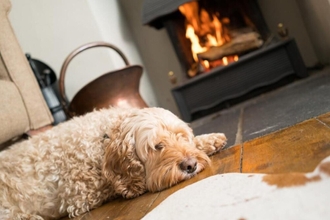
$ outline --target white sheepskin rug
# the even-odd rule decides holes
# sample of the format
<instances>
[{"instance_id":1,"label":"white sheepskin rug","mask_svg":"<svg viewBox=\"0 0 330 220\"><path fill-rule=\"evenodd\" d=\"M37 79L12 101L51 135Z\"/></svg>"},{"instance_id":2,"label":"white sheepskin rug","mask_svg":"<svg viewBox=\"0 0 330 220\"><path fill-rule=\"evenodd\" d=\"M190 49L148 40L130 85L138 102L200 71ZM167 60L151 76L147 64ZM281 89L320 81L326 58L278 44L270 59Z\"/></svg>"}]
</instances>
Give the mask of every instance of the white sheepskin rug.
<instances>
[{"instance_id":1,"label":"white sheepskin rug","mask_svg":"<svg viewBox=\"0 0 330 220\"><path fill-rule=\"evenodd\" d=\"M182 189L171 195L157 207L143 218L146 220L190 219L223 219L247 220L284 219L330 219L330 156L321 162L313 172L309 173L265 174L250 174L232 173L212 176Z\"/></svg>"}]
</instances>

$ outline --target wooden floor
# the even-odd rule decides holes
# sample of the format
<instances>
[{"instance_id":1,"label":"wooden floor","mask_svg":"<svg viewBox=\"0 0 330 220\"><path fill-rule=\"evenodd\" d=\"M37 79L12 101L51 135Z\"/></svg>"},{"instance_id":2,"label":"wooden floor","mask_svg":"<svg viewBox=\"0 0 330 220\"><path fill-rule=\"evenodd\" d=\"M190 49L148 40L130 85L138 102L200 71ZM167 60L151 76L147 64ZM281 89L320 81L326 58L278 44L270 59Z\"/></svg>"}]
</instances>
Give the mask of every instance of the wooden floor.
<instances>
[{"instance_id":1,"label":"wooden floor","mask_svg":"<svg viewBox=\"0 0 330 220\"><path fill-rule=\"evenodd\" d=\"M103 206L75 219L89 220L102 219L140 219L154 208L170 195L176 191L190 184L212 175L232 172L253 173L276 173L299 172L309 172L313 170L321 160L330 155L330 112L318 117L311 119L280 131L227 148L216 155L212 156L212 166L207 169L193 178L164 191L152 194L147 193L135 199L129 200L119 199L103 205Z\"/></svg>"}]
</instances>

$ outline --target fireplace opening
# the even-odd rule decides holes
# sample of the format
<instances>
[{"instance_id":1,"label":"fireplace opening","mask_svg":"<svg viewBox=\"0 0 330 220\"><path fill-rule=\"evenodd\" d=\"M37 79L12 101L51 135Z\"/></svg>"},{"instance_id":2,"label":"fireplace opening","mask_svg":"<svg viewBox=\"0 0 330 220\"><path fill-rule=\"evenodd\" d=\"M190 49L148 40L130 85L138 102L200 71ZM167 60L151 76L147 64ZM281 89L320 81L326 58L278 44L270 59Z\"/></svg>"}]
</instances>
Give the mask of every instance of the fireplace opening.
<instances>
[{"instance_id":1,"label":"fireplace opening","mask_svg":"<svg viewBox=\"0 0 330 220\"><path fill-rule=\"evenodd\" d=\"M200 74L206 73L211 69L218 66L225 66L238 60L240 56L257 49L263 46L264 42L270 37L270 33L256 1L252 0L223 0L219 1L202 0L198 1L189 1L175 5L175 10L163 17L157 18L162 21L161 27L166 27L179 59L186 77L188 79ZM160 25L154 25L159 28ZM152 21L148 21L153 25Z\"/></svg>"},{"instance_id":2,"label":"fireplace opening","mask_svg":"<svg viewBox=\"0 0 330 220\"><path fill-rule=\"evenodd\" d=\"M172 35L172 41L176 41L179 38L185 37L188 41L186 44L192 53L182 58L185 59L189 56L188 66L186 68L187 77L193 77L199 74L206 73L211 69L218 66L225 66L238 60L240 56L257 49L261 47L266 39L270 36L266 24L259 22L263 20L262 15L255 1L233 0L211 1L203 0L205 1L198 1L188 2L179 6L179 11L182 16L175 21L167 22L164 24L169 30L172 22L181 24L179 28L184 28L185 35ZM184 21L177 21L180 19ZM175 33L182 32L182 30Z\"/></svg>"},{"instance_id":3,"label":"fireplace opening","mask_svg":"<svg viewBox=\"0 0 330 220\"><path fill-rule=\"evenodd\" d=\"M294 39L287 38L277 39L269 30L256 0L201 0L197 1L185 0L144 0L142 19L144 24L149 25L158 29L162 28L166 29L182 68L183 81L172 89L172 93L178 106L183 119L187 121L191 121L227 107L229 103L237 103L251 97L250 94L257 94L265 91L265 86L269 86L286 78L291 75L302 77L307 76L306 69Z\"/></svg>"}]
</instances>

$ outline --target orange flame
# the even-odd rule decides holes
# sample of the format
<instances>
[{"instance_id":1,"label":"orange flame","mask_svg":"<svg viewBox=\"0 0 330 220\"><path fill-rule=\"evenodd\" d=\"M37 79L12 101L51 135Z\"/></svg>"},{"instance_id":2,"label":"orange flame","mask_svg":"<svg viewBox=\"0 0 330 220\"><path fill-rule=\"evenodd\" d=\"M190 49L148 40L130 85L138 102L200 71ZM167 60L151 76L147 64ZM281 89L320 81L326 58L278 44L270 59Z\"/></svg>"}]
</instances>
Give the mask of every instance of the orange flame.
<instances>
[{"instance_id":1,"label":"orange flame","mask_svg":"<svg viewBox=\"0 0 330 220\"><path fill-rule=\"evenodd\" d=\"M197 54L200 53L204 52L209 48L203 47L201 46L199 42L199 38L195 33L193 26L189 25L187 25L186 34L186 38L190 39L191 43L191 48L194 60L197 62L198 60Z\"/></svg>"},{"instance_id":2,"label":"orange flame","mask_svg":"<svg viewBox=\"0 0 330 220\"><path fill-rule=\"evenodd\" d=\"M184 4L179 7L180 12L186 17L187 24L186 25L186 38L190 39L191 43L191 49L193 57L195 62L199 62L197 55L206 51L212 47L220 46L227 42L229 38L224 32L223 26L217 16L213 15L212 16L204 9L199 10L198 2L195 1ZM238 60L238 56L234 55L236 56L223 57L220 62L214 62L218 65L227 65ZM203 61L202 64L205 68L209 69L211 63ZM225 22L228 23L230 22L228 18L224 18Z\"/></svg>"}]
</instances>

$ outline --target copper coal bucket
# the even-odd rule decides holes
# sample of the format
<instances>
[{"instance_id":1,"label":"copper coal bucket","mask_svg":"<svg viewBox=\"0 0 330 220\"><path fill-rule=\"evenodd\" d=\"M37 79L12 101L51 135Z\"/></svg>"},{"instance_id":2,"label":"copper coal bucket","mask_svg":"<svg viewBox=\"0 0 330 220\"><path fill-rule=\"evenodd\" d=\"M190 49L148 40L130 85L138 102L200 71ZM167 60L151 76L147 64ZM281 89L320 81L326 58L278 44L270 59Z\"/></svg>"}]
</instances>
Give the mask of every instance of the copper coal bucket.
<instances>
[{"instance_id":1,"label":"copper coal bucket","mask_svg":"<svg viewBox=\"0 0 330 220\"><path fill-rule=\"evenodd\" d=\"M61 102L65 110L68 117L74 117L72 116L82 115L95 109L106 108L110 106L115 106L134 107L141 108L148 107L147 105L140 95L139 90L139 84L143 69L138 65L130 65L126 57L118 48L111 44L104 42L93 42L81 46L68 55L62 66L59 79L59 89L61 98ZM77 93L69 104L68 104L65 92L65 85L64 81L67 68L70 62L75 56L84 51L91 48L95 48L96 47L107 47L116 51L124 61L126 65L124 68L106 73L97 78L86 85Z\"/></svg>"}]
</instances>

